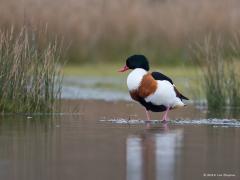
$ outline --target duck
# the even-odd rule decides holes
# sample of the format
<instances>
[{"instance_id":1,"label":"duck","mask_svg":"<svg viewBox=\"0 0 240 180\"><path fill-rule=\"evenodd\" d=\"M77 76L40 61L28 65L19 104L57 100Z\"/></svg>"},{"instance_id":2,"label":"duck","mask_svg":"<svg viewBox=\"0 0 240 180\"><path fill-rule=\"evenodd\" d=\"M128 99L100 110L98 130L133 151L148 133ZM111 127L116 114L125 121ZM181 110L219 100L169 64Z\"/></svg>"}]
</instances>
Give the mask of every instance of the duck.
<instances>
[{"instance_id":1,"label":"duck","mask_svg":"<svg viewBox=\"0 0 240 180\"><path fill-rule=\"evenodd\" d=\"M149 62L147 58L143 55L132 55L126 59L126 63L124 67L118 70L118 72L125 72L129 70L133 70L128 74L127 81L127 85L131 98L141 104L145 109L147 121L150 121L150 112L164 112L162 119L163 122L167 122L169 120L168 116L168 112L174 109L186 106L183 100L190 100L188 98L178 91L176 87L171 78L159 72L149 72Z\"/></svg>"}]
</instances>

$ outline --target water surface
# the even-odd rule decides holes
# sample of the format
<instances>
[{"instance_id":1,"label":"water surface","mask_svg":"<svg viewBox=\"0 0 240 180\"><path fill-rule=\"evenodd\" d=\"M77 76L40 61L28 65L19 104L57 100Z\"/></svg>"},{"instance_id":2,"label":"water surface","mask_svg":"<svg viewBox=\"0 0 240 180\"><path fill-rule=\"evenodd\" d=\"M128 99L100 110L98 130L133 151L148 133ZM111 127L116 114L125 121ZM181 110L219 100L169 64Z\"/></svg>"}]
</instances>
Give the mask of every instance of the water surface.
<instances>
[{"instance_id":1,"label":"water surface","mask_svg":"<svg viewBox=\"0 0 240 180\"><path fill-rule=\"evenodd\" d=\"M20 115L16 116L0 116L0 179L9 180L64 180L68 179L75 180L94 180L98 179L107 180L158 180L162 179L166 180L219 179L240 179L240 128L234 127L215 126L211 124L197 124L171 123L167 124L157 123L153 123L147 126L143 123L112 123L108 115L103 122L101 114L95 112L95 114L87 113L71 115L65 114L50 116L37 115L35 116Z\"/></svg>"}]
</instances>

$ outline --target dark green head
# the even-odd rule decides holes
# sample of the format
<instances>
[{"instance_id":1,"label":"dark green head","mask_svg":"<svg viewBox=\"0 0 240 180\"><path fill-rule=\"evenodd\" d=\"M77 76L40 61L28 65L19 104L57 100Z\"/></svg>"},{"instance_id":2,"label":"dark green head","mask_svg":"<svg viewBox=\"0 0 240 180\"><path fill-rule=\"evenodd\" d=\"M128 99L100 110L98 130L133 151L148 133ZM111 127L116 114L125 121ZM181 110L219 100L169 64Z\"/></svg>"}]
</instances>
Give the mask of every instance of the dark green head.
<instances>
[{"instance_id":1,"label":"dark green head","mask_svg":"<svg viewBox=\"0 0 240 180\"><path fill-rule=\"evenodd\" d=\"M132 69L141 68L147 71L149 71L149 64L147 58L143 55L133 55L129 57L128 57L126 61L126 65L120 70L119 71L119 72L123 72L129 69Z\"/></svg>"}]
</instances>

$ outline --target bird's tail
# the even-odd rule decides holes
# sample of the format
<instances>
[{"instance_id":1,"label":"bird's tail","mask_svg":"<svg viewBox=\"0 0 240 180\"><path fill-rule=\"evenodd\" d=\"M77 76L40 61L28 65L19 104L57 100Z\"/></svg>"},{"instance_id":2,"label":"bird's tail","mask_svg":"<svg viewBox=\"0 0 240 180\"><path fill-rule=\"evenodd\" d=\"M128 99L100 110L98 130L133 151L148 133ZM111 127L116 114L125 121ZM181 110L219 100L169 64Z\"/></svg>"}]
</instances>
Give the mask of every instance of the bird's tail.
<instances>
[{"instance_id":1,"label":"bird's tail","mask_svg":"<svg viewBox=\"0 0 240 180\"><path fill-rule=\"evenodd\" d=\"M174 109L177 108L181 107L186 106L181 100L177 98L177 99L174 105L173 106Z\"/></svg>"}]
</instances>

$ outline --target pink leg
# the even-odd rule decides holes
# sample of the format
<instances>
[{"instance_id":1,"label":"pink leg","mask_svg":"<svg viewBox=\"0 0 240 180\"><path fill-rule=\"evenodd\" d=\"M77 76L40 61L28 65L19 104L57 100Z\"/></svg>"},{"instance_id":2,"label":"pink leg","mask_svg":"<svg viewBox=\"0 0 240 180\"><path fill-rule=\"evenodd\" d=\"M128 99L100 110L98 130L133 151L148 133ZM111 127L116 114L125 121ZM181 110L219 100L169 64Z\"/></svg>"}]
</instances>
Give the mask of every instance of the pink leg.
<instances>
[{"instance_id":1,"label":"pink leg","mask_svg":"<svg viewBox=\"0 0 240 180\"><path fill-rule=\"evenodd\" d=\"M170 108L171 107L167 107L167 109L164 114L163 117L163 122L166 122L168 120L168 116L167 115Z\"/></svg>"},{"instance_id":2,"label":"pink leg","mask_svg":"<svg viewBox=\"0 0 240 180\"><path fill-rule=\"evenodd\" d=\"M150 121L150 115L148 110L146 108L145 110L147 118L147 121Z\"/></svg>"}]
</instances>

